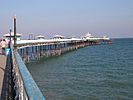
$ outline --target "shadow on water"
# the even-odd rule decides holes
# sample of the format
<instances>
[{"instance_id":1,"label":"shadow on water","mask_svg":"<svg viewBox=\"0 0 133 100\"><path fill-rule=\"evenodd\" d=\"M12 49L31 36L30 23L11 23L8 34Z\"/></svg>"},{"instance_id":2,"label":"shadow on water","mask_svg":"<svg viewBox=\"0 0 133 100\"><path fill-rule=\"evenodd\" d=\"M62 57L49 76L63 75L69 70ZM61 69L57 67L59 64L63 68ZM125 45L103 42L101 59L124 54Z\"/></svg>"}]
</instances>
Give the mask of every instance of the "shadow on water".
<instances>
[{"instance_id":1,"label":"shadow on water","mask_svg":"<svg viewBox=\"0 0 133 100\"><path fill-rule=\"evenodd\" d=\"M43 62L54 60L65 56L69 54L72 54L78 52L78 51L89 47L85 47L83 48L82 48L75 50L70 51L60 55L48 57L43 57L37 60L33 60L29 63L26 63L27 66L29 66L33 64L39 64Z\"/></svg>"}]
</instances>

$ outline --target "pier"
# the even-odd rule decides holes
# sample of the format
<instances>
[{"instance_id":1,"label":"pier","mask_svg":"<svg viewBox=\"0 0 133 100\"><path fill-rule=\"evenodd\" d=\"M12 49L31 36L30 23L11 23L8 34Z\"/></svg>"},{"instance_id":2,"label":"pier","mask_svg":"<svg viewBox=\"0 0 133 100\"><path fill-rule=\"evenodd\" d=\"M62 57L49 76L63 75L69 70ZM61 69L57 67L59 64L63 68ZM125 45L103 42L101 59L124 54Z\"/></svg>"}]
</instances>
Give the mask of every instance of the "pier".
<instances>
[{"instance_id":1,"label":"pier","mask_svg":"<svg viewBox=\"0 0 133 100\"><path fill-rule=\"evenodd\" d=\"M12 33L5 35L4 36L10 39L10 44L8 48L7 47L8 51L5 56L0 54L0 100L45 100L45 97L41 92L39 88L36 83L32 77L25 64L26 63L28 63L32 61L40 59L44 57L58 56L62 54L88 46L98 45L103 44L110 44L111 42L111 40L110 39L106 37L98 38L90 37L90 33L89 35L83 38L65 38L61 36L61 37L51 39L47 39L27 40L20 40L20 34L18 34L18 38L17 39L16 26L16 17L14 17L14 33Z\"/></svg>"},{"instance_id":2,"label":"pier","mask_svg":"<svg viewBox=\"0 0 133 100\"><path fill-rule=\"evenodd\" d=\"M18 41L17 44L17 49L22 58L25 63L27 63L33 60L37 60L43 57L58 56L64 53L69 52L73 50L78 50L76 49L82 48L88 46L96 45L100 44L101 40L95 39L94 40L82 39L75 38L73 39L58 39L54 40L56 39L40 40L30 40L24 41L26 40Z\"/></svg>"},{"instance_id":3,"label":"pier","mask_svg":"<svg viewBox=\"0 0 133 100\"><path fill-rule=\"evenodd\" d=\"M1 98L4 98L4 100L12 100L12 98L15 98L15 100L37 100L37 99L41 100L45 100L45 99L40 90L36 84L34 80L26 67L25 63L28 63L32 61L40 59L43 57L45 57L58 56L67 52L88 46L99 45L103 42L108 43L110 43L110 40L102 39L81 39L76 38L72 39L57 39L39 40L22 40L16 41L16 44L15 49L13 45L10 46L10 51L9 55L5 56L6 55L0 55L0 60L1 70L0 68L1 80L0 78L1 83L0 84Z\"/></svg>"}]
</instances>

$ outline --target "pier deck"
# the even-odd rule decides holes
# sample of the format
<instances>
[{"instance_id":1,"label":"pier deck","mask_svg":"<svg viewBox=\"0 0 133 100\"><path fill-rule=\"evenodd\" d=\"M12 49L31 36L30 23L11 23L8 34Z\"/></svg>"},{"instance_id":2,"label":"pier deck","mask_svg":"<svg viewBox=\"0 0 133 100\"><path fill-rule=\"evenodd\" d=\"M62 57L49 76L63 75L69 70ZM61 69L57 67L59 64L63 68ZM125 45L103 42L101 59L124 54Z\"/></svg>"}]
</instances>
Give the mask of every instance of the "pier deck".
<instances>
[{"instance_id":1,"label":"pier deck","mask_svg":"<svg viewBox=\"0 0 133 100\"><path fill-rule=\"evenodd\" d=\"M1 97L1 93L3 84L4 75L5 73L6 61L6 56L2 55L1 52L2 51L0 47L0 95Z\"/></svg>"}]
</instances>

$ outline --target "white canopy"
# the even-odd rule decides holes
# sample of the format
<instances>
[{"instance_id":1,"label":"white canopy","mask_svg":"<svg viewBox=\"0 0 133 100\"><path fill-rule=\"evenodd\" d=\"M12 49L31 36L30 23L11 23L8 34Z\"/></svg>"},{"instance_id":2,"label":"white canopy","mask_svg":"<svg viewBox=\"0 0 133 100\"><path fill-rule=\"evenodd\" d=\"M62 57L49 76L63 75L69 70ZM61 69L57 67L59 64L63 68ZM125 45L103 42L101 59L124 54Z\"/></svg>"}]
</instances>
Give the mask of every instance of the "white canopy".
<instances>
[{"instance_id":1,"label":"white canopy","mask_svg":"<svg viewBox=\"0 0 133 100\"><path fill-rule=\"evenodd\" d=\"M10 37L10 33L8 33L3 36L5 37ZM18 33L16 33L17 38L18 37L21 37L22 35ZM11 32L11 36L13 37L14 36L14 32Z\"/></svg>"},{"instance_id":2,"label":"white canopy","mask_svg":"<svg viewBox=\"0 0 133 100\"><path fill-rule=\"evenodd\" d=\"M64 38L64 36L60 35L54 35L54 38Z\"/></svg>"}]
</instances>

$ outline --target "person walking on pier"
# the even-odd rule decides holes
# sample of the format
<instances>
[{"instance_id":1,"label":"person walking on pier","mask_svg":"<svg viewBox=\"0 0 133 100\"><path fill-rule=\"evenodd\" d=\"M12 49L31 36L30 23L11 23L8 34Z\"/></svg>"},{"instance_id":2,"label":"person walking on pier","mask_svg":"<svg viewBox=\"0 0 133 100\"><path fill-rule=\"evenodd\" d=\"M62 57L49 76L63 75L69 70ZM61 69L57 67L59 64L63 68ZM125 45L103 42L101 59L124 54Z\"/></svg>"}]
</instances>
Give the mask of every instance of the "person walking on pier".
<instances>
[{"instance_id":1,"label":"person walking on pier","mask_svg":"<svg viewBox=\"0 0 133 100\"><path fill-rule=\"evenodd\" d=\"M2 55L5 55L5 49L7 46L6 40L4 38L0 43L2 50Z\"/></svg>"}]
</instances>

